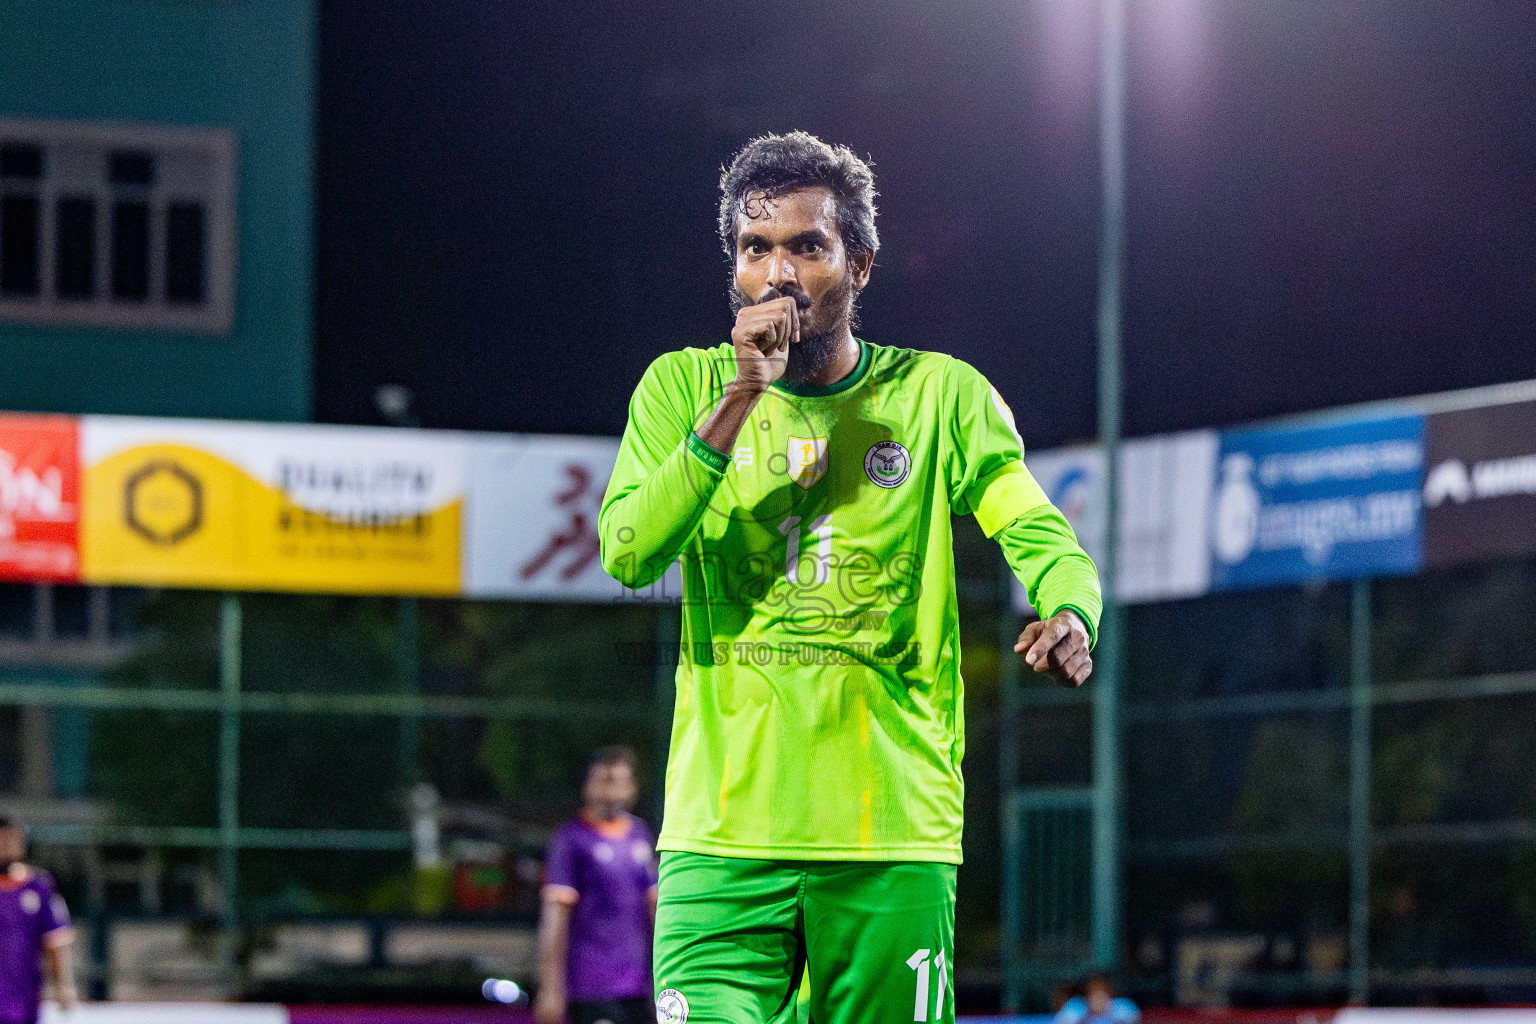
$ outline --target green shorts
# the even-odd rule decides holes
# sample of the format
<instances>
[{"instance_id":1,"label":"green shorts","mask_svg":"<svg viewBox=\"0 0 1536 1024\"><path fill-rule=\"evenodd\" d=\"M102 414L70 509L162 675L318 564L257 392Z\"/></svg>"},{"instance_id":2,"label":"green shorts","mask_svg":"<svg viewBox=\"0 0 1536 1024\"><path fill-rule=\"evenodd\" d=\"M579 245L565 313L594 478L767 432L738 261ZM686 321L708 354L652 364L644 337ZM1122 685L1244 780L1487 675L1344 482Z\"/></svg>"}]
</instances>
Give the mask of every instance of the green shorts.
<instances>
[{"instance_id":1,"label":"green shorts","mask_svg":"<svg viewBox=\"0 0 1536 1024\"><path fill-rule=\"evenodd\" d=\"M665 851L661 857L655 944L655 985L659 1024L889 1024L907 1020L948 1024L954 1020L953 951L956 867L940 863L769 861Z\"/></svg>"}]
</instances>

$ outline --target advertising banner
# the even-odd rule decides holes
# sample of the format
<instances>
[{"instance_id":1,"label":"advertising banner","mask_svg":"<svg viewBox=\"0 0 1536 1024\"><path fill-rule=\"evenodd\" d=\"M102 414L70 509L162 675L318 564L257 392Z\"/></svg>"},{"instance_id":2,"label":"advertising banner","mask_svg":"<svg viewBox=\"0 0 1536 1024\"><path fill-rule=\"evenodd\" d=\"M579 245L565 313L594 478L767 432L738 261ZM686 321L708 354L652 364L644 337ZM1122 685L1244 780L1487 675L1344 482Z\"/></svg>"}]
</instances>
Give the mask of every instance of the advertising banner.
<instances>
[{"instance_id":1,"label":"advertising banner","mask_svg":"<svg viewBox=\"0 0 1536 1024\"><path fill-rule=\"evenodd\" d=\"M1122 601L1133 603L1194 597L1206 593L1210 585L1210 561L1206 530L1213 486L1218 437L1214 431L1196 431L1135 440L1124 445L1121 458L1122 499L1120 511L1120 578L1117 593Z\"/></svg>"},{"instance_id":2,"label":"advertising banner","mask_svg":"<svg viewBox=\"0 0 1536 1024\"><path fill-rule=\"evenodd\" d=\"M83 574L92 583L266 590L451 595L460 591L461 561L460 526L465 504L467 448L463 435L386 429L87 416L81 428L84 510L81 542Z\"/></svg>"},{"instance_id":3,"label":"advertising banner","mask_svg":"<svg viewBox=\"0 0 1536 1024\"><path fill-rule=\"evenodd\" d=\"M677 600L680 590L677 568L642 594L621 588L601 568L596 521L619 442L608 438L471 434L381 428L113 417L0 414L0 579L98 584L571 601ZM1118 597L1132 603L1177 599L1223 590L1413 572L1418 569L1536 553L1536 401L1520 401L1429 415L1398 415L1135 439L1122 446ZM1095 445L1028 454L1027 462L1049 498L1063 511L1091 556L1102 561L1105 528L1103 456Z\"/></svg>"},{"instance_id":4,"label":"advertising banner","mask_svg":"<svg viewBox=\"0 0 1536 1024\"><path fill-rule=\"evenodd\" d=\"M80 476L78 462L78 433L75 419L63 417L0 414L0 579L43 582L73 582L79 579Z\"/></svg>"},{"instance_id":5,"label":"advertising banner","mask_svg":"<svg viewBox=\"0 0 1536 1024\"><path fill-rule=\"evenodd\" d=\"M1437 414L1428 417L1424 528L1425 564L1434 567L1536 553L1536 402L1523 402Z\"/></svg>"},{"instance_id":6,"label":"advertising banner","mask_svg":"<svg viewBox=\"0 0 1536 1024\"><path fill-rule=\"evenodd\" d=\"M1220 590L1415 572L1423 562L1420 489L1424 459L1424 417L1412 415L1343 422L1324 426L1260 428L1227 432L1221 438L1219 468L1211 519L1212 587Z\"/></svg>"},{"instance_id":7,"label":"advertising banner","mask_svg":"<svg viewBox=\"0 0 1536 1024\"><path fill-rule=\"evenodd\" d=\"M599 559L598 512L618 453L618 439L529 435L477 438L471 442L469 504L466 523L465 596L538 600L604 601L678 598L681 574L675 565L666 577L643 593L627 590L605 572Z\"/></svg>"},{"instance_id":8,"label":"advertising banner","mask_svg":"<svg viewBox=\"0 0 1536 1024\"><path fill-rule=\"evenodd\" d=\"M1120 457L1121 486L1118 596L1123 601L1134 603L1197 596L1209 588L1210 566L1206 530L1218 437L1210 430L1130 440L1122 446ZM1079 446L1028 455L1027 464L1052 502L1064 513L1090 557L1101 562L1106 533L1103 454L1097 446Z\"/></svg>"}]
</instances>

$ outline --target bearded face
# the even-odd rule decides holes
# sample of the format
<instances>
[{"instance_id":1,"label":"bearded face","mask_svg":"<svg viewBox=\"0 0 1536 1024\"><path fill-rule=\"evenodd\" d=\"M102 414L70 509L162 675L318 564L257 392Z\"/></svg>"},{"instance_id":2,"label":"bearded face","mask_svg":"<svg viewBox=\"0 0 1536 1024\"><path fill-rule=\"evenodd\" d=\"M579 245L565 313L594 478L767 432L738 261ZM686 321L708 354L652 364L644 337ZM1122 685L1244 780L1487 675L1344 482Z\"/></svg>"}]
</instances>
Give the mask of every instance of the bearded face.
<instances>
[{"instance_id":1,"label":"bearded face","mask_svg":"<svg viewBox=\"0 0 1536 1024\"><path fill-rule=\"evenodd\" d=\"M733 281L731 296L733 314L746 306L785 297L794 298L800 317L800 341L789 345L784 379L792 383L804 383L826 369L836 358L839 340L854 324L856 292L851 269L837 284L817 301L796 284L792 283L767 288L755 298L745 295Z\"/></svg>"},{"instance_id":2,"label":"bearded face","mask_svg":"<svg viewBox=\"0 0 1536 1024\"><path fill-rule=\"evenodd\" d=\"M791 297L799 316L799 339L788 346L784 379L790 383L808 383L819 379L845 355L855 321L857 295L868 277L872 253L851 257L841 234L837 204L831 190L823 186L812 186L775 195L755 191L744 197L736 218L736 256L730 291L734 313L749 305Z\"/></svg>"}]
</instances>

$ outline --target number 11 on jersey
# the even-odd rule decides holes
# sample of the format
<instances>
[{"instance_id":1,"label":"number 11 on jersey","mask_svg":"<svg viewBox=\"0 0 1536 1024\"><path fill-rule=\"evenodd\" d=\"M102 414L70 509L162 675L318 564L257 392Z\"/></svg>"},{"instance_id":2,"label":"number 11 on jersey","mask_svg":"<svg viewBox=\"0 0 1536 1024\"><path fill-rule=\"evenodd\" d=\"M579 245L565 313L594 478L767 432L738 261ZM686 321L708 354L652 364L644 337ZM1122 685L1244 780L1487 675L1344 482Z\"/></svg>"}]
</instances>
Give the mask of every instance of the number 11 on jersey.
<instances>
[{"instance_id":1,"label":"number 11 on jersey","mask_svg":"<svg viewBox=\"0 0 1536 1024\"><path fill-rule=\"evenodd\" d=\"M830 579L831 544L832 540L831 514L826 514L812 521L807 531L817 539L815 583L827 583ZM800 516L791 516L778 525L778 532L786 537L785 581L791 583L800 583L800 537L797 529L802 520Z\"/></svg>"}]
</instances>

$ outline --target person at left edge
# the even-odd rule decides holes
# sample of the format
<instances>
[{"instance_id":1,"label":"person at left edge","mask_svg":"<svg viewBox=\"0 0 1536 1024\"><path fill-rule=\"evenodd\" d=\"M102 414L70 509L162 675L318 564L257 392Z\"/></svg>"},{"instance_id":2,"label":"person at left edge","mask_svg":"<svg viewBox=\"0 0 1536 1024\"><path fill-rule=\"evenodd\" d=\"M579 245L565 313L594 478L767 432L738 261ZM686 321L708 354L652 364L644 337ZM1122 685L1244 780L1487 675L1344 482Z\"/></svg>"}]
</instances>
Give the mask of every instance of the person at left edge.
<instances>
[{"instance_id":1,"label":"person at left edge","mask_svg":"<svg viewBox=\"0 0 1536 1024\"><path fill-rule=\"evenodd\" d=\"M647 1024L655 1018L650 999L651 945L657 898L657 872L653 837L647 825L630 812L636 797L633 751L616 745L596 751L589 764L583 788L581 813L557 832L547 848L538 944L540 985L534 1011L538 1024L557 1024L568 1017L571 1024Z\"/></svg>"},{"instance_id":2,"label":"person at left edge","mask_svg":"<svg viewBox=\"0 0 1536 1024\"><path fill-rule=\"evenodd\" d=\"M15 819L0 813L0 1024L35 1024L38 1018L43 986L42 964L45 959L54 984L56 999L61 1009L71 1010L77 1001L72 972L70 946L74 939L69 913L49 874L25 864L26 842L21 826Z\"/></svg>"}]
</instances>

